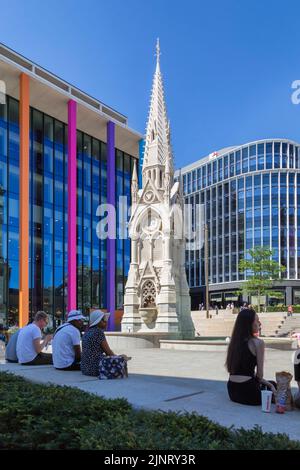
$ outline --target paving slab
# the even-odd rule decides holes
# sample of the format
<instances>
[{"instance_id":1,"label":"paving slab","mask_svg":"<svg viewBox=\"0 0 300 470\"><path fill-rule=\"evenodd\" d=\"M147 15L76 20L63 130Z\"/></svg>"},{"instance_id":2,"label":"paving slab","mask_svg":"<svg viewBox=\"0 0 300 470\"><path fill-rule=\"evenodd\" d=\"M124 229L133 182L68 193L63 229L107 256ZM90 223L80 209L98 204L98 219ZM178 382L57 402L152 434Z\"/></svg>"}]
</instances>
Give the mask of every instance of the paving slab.
<instances>
[{"instance_id":1,"label":"paving slab","mask_svg":"<svg viewBox=\"0 0 300 470\"><path fill-rule=\"evenodd\" d=\"M55 370L52 366L23 366L16 364L0 364L0 371L6 370L35 382L65 385L76 387L84 391L108 398L125 398L135 407L156 410L183 412L192 412L206 416L210 419L228 427L232 426L250 429L257 425L261 426L263 431L276 433L280 432L288 434L290 438L300 440L300 411L296 410L280 415L275 413L275 408L273 404L271 413L263 413L260 408L241 405L231 402L228 397L226 385L228 376L224 366L226 352L162 350L158 349L139 349L130 351L132 359L129 363L129 378L122 380L100 380L96 378L84 376L79 372L64 372ZM291 351L282 351L269 348L266 352L265 377L270 380L274 379L276 371L286 370L293 373L293 366L291 360ZM297 390L293 382L293 393Z\"/></svg>"}]
</instances>

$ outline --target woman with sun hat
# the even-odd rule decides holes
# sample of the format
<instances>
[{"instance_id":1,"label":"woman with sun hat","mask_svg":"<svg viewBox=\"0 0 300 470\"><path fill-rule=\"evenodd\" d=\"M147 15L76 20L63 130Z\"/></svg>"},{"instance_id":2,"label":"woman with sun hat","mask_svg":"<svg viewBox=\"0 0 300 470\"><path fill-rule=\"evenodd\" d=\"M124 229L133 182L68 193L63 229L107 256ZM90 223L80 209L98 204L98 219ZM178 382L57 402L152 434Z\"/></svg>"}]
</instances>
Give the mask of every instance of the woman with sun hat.
<instances>
[{"instance_id":1,"label":"woman with sun hat","mask_svg":"<svg viewBox=\"0 0 300 470\"><path fill-rule=\"evenodd\" d=\"M106 379L121 378L127 376L127 361L129 358L125 355L117 355L110 349L103 330L106 328L109 315L109 313L102 312L101 310L94 310L90 316L89 327L88 331L84 334L82 341L82 347L81 370L84 375L93 376L97 376L101 379Z\"/></svg>"}]
</instances>

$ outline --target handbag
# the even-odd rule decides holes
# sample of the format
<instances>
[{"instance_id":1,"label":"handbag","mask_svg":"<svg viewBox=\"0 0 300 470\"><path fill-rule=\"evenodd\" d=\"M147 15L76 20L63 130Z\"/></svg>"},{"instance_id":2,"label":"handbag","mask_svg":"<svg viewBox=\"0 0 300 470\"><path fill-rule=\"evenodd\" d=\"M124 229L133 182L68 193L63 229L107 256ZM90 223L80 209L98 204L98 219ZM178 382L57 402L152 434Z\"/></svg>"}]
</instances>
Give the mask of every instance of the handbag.
<instances>
[{"instance_id":1,"label":"handbag","mask_svg":"<svg viewBox=\"0 0 300 470\"><path fill-rule=\"evenodd\" d=\"M101 356L99 363L99 380L106 379L111 379L128 378L127 360L122 356L116 355L114 356Z\"/></svg>"}]
</instances>

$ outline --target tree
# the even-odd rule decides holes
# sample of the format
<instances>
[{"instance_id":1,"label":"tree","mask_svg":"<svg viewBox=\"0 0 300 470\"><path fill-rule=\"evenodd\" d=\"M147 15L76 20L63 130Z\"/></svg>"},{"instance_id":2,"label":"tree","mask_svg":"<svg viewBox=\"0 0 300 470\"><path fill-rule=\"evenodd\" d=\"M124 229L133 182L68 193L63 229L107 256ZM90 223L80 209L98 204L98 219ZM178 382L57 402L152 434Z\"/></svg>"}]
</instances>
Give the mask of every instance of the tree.
<instances>
[{"instance_id":1,"label":"tree","mask_svg":"<svg viewBox=\"0 0 300 470\"><path fill-rule=\"evenodd\" d=\"M258 312L260 312L260 297L269 293L276 294L272 291L273 281L279 279L281 272L285 271L286 268L282 266L277 262L272 259L273 250L263 247L257 246L252 249L247 250L250 256L250 259L247 258L239 262L239 271L244 271L245 273L246 280L243 284L242 291L247 294L257 295L258 301Z\"/></svg>"}]
</instances>

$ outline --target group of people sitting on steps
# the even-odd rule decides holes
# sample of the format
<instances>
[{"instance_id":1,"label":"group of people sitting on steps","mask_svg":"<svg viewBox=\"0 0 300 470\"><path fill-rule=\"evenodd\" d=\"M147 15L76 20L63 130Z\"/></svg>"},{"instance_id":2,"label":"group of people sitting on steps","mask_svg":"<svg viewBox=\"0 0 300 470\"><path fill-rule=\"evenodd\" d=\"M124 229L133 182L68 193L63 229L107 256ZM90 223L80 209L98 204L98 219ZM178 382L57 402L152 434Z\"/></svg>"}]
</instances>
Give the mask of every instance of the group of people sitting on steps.
<instances>
[{"instance_id":1,"label":"group of people sitting on steps","mask_svg":"<svg viewBox=\"0 0 300 470\"><path fill-rule=\"evenodd\" d=\"M6 347L6 361L11 362L18 362L25 366L53 364L56 370L71 371L80 370L85 375L107 379L127 377L127 362L130 358L125 355L116 355L109 347L104 332L107 325L109 314L97 309L90 314L88 329L81 338L84 317L79 310L70 310L66 322L58 327L53 335L45 335L42 340L42 330L48 325L48 315L42 311L37 312L32 323L18 330L10 339ZM276 396L276 382L264 379L264 366L265 342L259 337L260 323L258 316L253 308L243 307L238 315L236 320L227 352L226 365L229 375L227 386L229 397L234 402L247 405L261 405L261 391L265 388L270 389ZM294 376L299 388L299 408L300 406L300 349L298 343L298 349L295 353ZM52 354L42 351L52 341Z\"/></svg>"},{"instance_id":2,"label":"group of people sitting on steps","mask_svg":"<svg viewBox=\"0 0 300 470\"><path fill-rule=\"evenodd\" d=\"M109 314L97 309L90 314L88 329L81 338L84 322L84 317L79 310L72 310L68 313L67 321L58 327L53 335L45 335L42 340L42 332L48 323L48 315L42 311L37 312L32 323L29 323L12 335L6 347L6 361L11 362L17 362L25 366L44 365L53 364L56 370L67 371L81 371L85 375L98 377L102 379L110 379L127 377L127 362L130 358L125 355L117 355L109 348L104 332L107 325ZM43 351L52 342L52 354Z\"/></svg>"}]
</instances>

